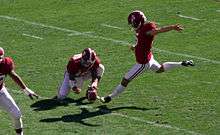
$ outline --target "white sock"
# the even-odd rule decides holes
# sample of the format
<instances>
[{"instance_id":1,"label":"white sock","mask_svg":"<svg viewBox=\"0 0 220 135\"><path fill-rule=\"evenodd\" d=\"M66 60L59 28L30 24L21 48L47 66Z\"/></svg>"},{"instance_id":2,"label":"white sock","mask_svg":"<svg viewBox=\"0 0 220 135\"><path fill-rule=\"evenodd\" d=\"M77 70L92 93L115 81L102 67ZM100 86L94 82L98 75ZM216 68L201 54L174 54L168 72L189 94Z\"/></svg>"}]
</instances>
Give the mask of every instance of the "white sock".
<instances>
[{"instance_id":1,"label":"white sock","mask_svg":"<svg viewBox=\"0 0 220 135\"><path fill-rule=\"evenodd\" d=\"M182 62L166 62L162 64L165 71L167 71L177 67L181 67L182 66Z\"/></svg>"},{"instance_id":2,"label":"white sock","mask_svg":"<svg viewBox=\"0 0 220 135\"><path fill-rule=\"evenodd\" d=\"M21 133L17 133L17 135L23 135L23 130Z\"/></svg>"},{"instance_id":3,"label":"white sock","mask_svg":"<svg viewBox=\"0 0 220 135\"><path fill-rule=\"evenodd\" d=\"M123 92L126 87L125 87L120 84L119 84L112 93L113 94L108 95L112 98L113 98L117 96L122 92Z\"/></svg>"}]
</instances>

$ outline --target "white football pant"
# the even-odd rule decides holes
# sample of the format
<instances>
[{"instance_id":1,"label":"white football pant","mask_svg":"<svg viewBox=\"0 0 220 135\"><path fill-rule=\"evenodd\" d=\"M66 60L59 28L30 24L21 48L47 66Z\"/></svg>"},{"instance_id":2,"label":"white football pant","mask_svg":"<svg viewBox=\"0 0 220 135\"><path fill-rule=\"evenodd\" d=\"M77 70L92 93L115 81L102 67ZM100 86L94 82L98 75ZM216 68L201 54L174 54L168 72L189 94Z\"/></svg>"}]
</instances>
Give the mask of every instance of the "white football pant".
<instances>
[{"instance_id":1,"label":"white football pant","mask_svg":"<svg viewBox=\"0 0 220 135\"><path fill-rule=\"evenodd\" d=\"M64 74L64 79L58 91L58 96L57 94L58 99L62 99L66 98L66 97L69 93L71 89L69 83L69 73L66 71ZM91 72L89 72L87 73L82 76L77 77L75 78L76 82L76 87L80 88L81 89L82 89L84 81L91 79L92 79L92 77ZM104 72L104 66L101 64L99 64L99 66L97 70L98 76L102 77L102 76Z\"/></svg>"},{"instance_id":2,"label":"white football pant","mask_svg":"<svg viewBox=\"0 0 220 135\"><path fill-rule=\"evenodd\" d=\"M153 57L153 54L149 62L145 64L140 64L136 63L126 74L124 77L126 79L130 81L137 77L145 71L150 70L155 72L159 70L161 66Z\"/></svg>"},{"instance_id":3,"label":"white football pant","mask_svg":"<svg viewBox=\"0 0 220 135\"><path fill-rule=\"evenodd\" d=\"M19 109L14 100L8 92L5 86L3 86L3 87L0 91L0 106L1 108L9 113L14 123L15 130L16 129L24 128L23 127L21 116L22 117L20 109Z\"/></svg>"}]
</instances>

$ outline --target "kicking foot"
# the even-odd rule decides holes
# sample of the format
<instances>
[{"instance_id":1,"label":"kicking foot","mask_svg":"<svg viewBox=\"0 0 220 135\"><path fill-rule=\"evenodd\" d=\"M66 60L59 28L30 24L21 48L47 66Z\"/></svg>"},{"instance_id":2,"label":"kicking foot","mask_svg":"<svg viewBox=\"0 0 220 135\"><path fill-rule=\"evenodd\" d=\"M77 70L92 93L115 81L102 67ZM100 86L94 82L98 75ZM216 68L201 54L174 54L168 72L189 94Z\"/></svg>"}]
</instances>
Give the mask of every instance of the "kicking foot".
<instances>
[{"instance_id":1,"label":"kicking foot","mask_svg":"<svg viewBox=\"0 0 220 135\"><path fill-rule=\"evenodd\" d=\"M108 103L113 99L109 96L105 96L107 97L101 97L100 101L103 103Z\"/></svg>"},{"instance_id":2,"label":"kicking foot","mask_svg":"<svg viewBox=\"0 0 220 135\"><path fill-rule=\"evenodd\" d=\"M182 63L182 65L187 67L190 66L195 66L194 62L192 61L194 60L188 60L186 61L182 61L181 65Z\"/></svg>"}]
</instances>

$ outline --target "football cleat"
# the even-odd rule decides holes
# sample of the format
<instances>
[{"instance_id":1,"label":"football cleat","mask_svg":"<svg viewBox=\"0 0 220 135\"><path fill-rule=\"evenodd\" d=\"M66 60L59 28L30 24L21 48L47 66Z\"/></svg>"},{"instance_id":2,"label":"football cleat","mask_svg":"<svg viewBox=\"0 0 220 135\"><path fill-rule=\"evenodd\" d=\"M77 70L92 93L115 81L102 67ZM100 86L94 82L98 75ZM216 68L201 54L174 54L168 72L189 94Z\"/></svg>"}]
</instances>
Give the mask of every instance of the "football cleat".
<instances>
[{"instance_id":1,"label":"football cleat","mask_svg":"<svg viewBox=\"0 0 220 135\"><path fill-rule=\"evenodd\" d=\"M102 103L108 103L113 99L109 96L105 96L107 97L101 97L100 100Z\"/></svg>"},{"instance_id":2,"label":"football cleat","mask_svg":"<svg viewBox=\"0 0 220 135\"><path fill-rule=\"evenodd\" d=\"M181 65L182 63L182 65L187 67L190 66L195 66L194 62L192 61L194 60L188 60L186 61L182 61Z\"/></svg>"}]
</instances>

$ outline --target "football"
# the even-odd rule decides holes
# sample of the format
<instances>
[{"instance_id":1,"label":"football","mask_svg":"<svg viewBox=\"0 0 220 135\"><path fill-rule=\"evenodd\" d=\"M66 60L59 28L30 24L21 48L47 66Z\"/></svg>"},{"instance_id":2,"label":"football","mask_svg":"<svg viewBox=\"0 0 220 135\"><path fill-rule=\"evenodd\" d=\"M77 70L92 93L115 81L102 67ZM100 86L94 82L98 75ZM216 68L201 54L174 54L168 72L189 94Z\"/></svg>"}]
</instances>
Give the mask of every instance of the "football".
<instances>
[{"instance_id":1,"label":"football","mask_svg":"<svg viewBox=\"0 0 220 135\"><path fill-rule=\"evenodd\" d=\"M97 91L94 89L90 89L92 90L87 90L87 92L86 96L88 100L88 101L93 102L97 99Z\"/></svg>"}]
</instances>

